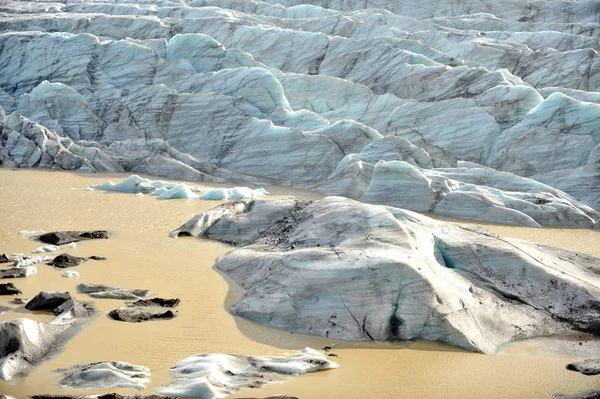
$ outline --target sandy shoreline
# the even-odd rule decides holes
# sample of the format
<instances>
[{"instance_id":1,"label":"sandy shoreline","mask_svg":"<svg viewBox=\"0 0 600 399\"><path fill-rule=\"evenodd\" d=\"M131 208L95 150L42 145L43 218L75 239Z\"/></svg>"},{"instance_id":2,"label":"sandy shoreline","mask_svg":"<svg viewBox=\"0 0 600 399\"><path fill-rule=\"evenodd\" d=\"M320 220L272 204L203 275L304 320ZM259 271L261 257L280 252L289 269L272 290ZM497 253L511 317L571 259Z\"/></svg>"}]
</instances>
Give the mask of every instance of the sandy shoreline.
<instances>
[{"instance_id":1,"label":"sandy shoreline","mask_svg":"<svg viewBox=\"0 0 600 399\"><path fill-rule=\"evenodd\" d=\"M106 312L123 305L121 300L93 300L103 314L67 344L63 353L38 367L28 376L9 383L0 382L0 393L19 397L44 393L102 393L102 390L65 390L57 386L58 375L51 370L91 361L120 360L152 368L152 382L145 390L113 389L103 392L136 393L154 393L157 387L169 381L168 370L173 363L195 353L217 353L278 355L310 346L317 349L329 344L332 340L296 335L271 329L231 316L226 310L240 292L213 269L214 259L231 249L215 242L168 238L168 233L195 214L216 205L220 201L180 200L160 201L153 197L126 194L84 191L91 185L124 177L112 175L84 175L68 172L0 169L0 205L3 215L0 230L0 252L29 252L41 244L26 239L18 233L23 230L109 229L113 234L110 240L82 242L68 253L79 256L98 255L108 257L106 262L87 262L76 268L82 275L77 279L61 278L61 272L44 265L38 266L39 274L27 278L10 280L30 298L41 290L75 291L75 285L81 282L106 284L129 288L147 288L160 297L180 297L179 317L173 320L138 324L118 323L107 318ZM316 397L341 398L545 398L556 392L570 392L600 387L600 378L584 376L565 370L566 358L544 356L512 348L507 356L487 356L469 353L437 343L397 344L357 344L340 342L334 352L338 354L339 369L298 377L286 382L240 393L239 397L285 394L308 398ZM533 229L484 225L496 233L600 255L600 232L569 229ZM21 306L15 311L0 315L0 321L22 316L48 321L52 316L37 313L33 316ZM269 187L271 193L293 195L305 199L321 197L308 191ZM12 298L0 296L0 306L9 304ZM78 299L89 300L85 295L75 294Z\"/></svg>"}]
</instances>

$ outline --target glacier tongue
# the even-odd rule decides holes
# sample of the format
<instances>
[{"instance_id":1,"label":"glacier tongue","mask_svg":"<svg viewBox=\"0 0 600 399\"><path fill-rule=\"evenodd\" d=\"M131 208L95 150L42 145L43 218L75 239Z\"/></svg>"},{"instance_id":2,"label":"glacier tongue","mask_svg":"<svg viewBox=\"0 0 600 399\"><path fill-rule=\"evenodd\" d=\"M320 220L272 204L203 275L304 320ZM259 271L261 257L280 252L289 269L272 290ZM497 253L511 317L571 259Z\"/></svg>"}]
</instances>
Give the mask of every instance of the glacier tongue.
<instances>
[{"instance_id":1,"label":"glacier tongue","mask_svg":"<svg viewBox=\"0 0 600 399\"><path fill-rule=\"evenodd\" d=\"M65 2L4 2L0 27L0 164L6 166L149 174L178 180L245 185L285 184L410 209L485 221L531 226L598 227L600 204L600 41L599 12L592 2L461 1L312 1L310 5L298 0L176 0L165 2L80 0ZM255 197L261 193L241 189L201 194L206 199ZM169 187L155 195L180 198L200 195L187 186Z\"/></svg>"}]
</instances>

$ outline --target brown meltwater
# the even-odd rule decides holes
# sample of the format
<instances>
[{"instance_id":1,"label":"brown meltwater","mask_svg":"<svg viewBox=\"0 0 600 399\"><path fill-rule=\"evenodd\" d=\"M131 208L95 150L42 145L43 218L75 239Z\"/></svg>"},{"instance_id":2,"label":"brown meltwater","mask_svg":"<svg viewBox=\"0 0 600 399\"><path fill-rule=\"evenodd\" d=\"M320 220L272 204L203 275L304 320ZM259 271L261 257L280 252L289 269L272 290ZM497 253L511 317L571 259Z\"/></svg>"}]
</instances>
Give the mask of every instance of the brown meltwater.
<instances>
[{"instance_id":1,"label":"brown meltwater","mask_svg":"<svg viewBox=\"0 0 600 399\"><path fill-rule=\"evenodd\" d=\"M107 256L107 261L88 261L73 269L81 273L80 278L61 278L63 272L42 264L37 265L39 273L24 279L8 279L24 292L22 297L32 298L40 291L70 291L77 299L92 301L102 314L66 344L62 352L34 369L29 375L7 383L0 381L0 393L23 398L30 394L155 393L157 388L169 381L169 368L178 361L197 353L221 353L263 355L279 355L309 346L318 349L335 342L334 354L341 368L292 378L285 382L241 392L236 397L286 394L303 398L508 398L548 398L553 392L570 392L600 387L600 377L588 377L566 370L564 365L572 359L531 352L514 344L506 356L488 356L466 352L443 344L425 342L409 344L358 344L293 334L268 328L230 315L226 310L241 293L234 283L230 285L213 267L215 258L232 249L218 243L187 238L170 239L167 234L196 214L221 202L182 199L162 201L150 196L141 197L131 194L84 191L86 187L109 180L123 179L125 175L84 175L66 172L0 169L0 253L30 253L41 244L18 234L22 230L73 230L106 229L112 232L111 239L81 242L65 252L78 256ZM150 289L156 296L181 299L178 317L172 320L132 324L114 321L107 317L107 311L123 306L123 301L91 298L76 292L75 286L81 282L107 284L119 287ZM77 364L115 359L149 367L152 371L152 381L143 392L130 389L82 390L61 388L57 385L60 376L52 370ZM484 226L497 233L600 255L600 233L587 230L529 229L500 226ZM50 314L29 312L20 305L11 304L13 297L0 297L0 306L13 306L14 310L0 315L0 321L21 317L45 321L53 319ZM293 195L305 199L322 197L309 192L277 187L268 189L273 193Z\"/></svg>"}]
</instances>

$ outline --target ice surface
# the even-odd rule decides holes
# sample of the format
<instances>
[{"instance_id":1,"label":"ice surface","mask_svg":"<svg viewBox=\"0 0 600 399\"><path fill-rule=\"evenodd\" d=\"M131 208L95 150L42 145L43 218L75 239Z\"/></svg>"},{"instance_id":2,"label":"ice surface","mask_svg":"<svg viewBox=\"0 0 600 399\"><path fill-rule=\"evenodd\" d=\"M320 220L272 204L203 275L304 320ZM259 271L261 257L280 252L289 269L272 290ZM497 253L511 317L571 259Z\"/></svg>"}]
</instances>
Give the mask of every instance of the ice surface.
<instances>
[{"instance_id":1,"label":"ice surface","mask_svg":"<svg viewBox=\"0 0 600 399\"><path fill-rule=\"evenodd\" d=\"M393 179L382 184L378 161L402 161L424 170L421 174L461 183L448 195L438 188L432 211L486 221L547 226L591 227L599 220L584 208L600 209L600 137L597 126L600 97L600 27L594 2L572 2L462 1L319 1L306 4L299 0L257 1L220 0L150 3L144 0L94 1L58 3L8 2L0 26L0 157L2 166L148 174L172 179L240 186L232 190L198 191L192 185L130 188L162 198L230 199L262 195L242 188L280 184L359 198L369 190L382 201L415 209L423 204L399 200ZM562 191L560 204L543 205L531 199L530 183L508 190L477 180L464 162L544 183L547 188L535 193L537 199ZM424 179L399 179L406 192L419 193ZM572 216L581 211L592 220Z\"/></svg>"},{"instance_id":2,"label":"ice surface","mask_svg":"<svg viewBox=\"0 0 600 399\"><path fill-rule=\"evenodd\" d=\"M367 204L341 197L327 197L319 201L307 203L291 199L245 200L218 206L196 216L172 232L172 236L187 235L236 244L236 249L219 258L216 267L242 287L244 294L229 310L235 315L282 330L331 338L358 341L437 340L467 349L491 354L506 342L534 337L583 331L598 335L596 305L600 299L600 258L519 240L504 238L482 229L437 220L403 209Z\"/></svg>"},{"instance_id":3,"label":"ice surface","mask_svg":"<svg viewBox=\"0 0 600 399\"><path fill-rule=\"evenodd\" d=\"M171 183L160 180L152 181L133 174L117 184L110 181L91 187L95 190L113 191L127 193L145 194L156 196L160 199L179 199L183 198L192 199L215 200L223 200L249 198L255 198L270 194L263 188L255 189L251 189L247 187L237 187L229 189L207 189L189 185L182 183Z\"/></svg>"},{"instance_id":4,"label":"ice surface","mask_svg":"<svg viewBox=\"0 0 600 399\"><path fill-rule=\"evenodd\" d=\"M143 389L150 380L150 371L147 367L133 365L126 362L111 361L109 362L100 362L83 365L78 365L70 368L56 370L64 376L59 383L60 386L71 388L92 388L96 389L117 388L130 388Z\"/></svg>"},{"instance_id":5,"label":"ice surface","mask_svg":"<svg viewBox=\"0 0 600 399\"><path fill-rule=\"evenodd\" d=\"M32 251L34 253L38 253L55 252L60 250L60 248L59 246L51 245L47 245L45 246L41 246L37 248Z\"/></svg>"},{"instance_id":6,"label":"ice surface","mask_svg":"<svg viewBox=\"0 0 600 399\"><path fill-rule=\"evenodd\" d=\"M306 348L297 354L288 356L252 356L213 354L206 354L191 356L175 364L171 369L172 383L157 390L160 394L181 397L212 399L226 397L243 388L257 388L266 383L281 381L287 377L339 367L336 363L328 360L326 356L310 348Z\"/></svg>"}]
</instances>

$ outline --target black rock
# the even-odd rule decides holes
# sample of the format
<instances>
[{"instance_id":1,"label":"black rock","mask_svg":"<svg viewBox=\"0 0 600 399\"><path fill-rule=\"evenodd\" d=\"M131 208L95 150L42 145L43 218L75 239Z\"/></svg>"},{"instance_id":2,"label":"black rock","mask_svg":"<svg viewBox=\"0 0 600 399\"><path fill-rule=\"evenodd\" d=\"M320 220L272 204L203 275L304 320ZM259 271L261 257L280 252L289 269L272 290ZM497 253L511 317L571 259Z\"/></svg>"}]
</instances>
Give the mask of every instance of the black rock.
<instances>
[{"instance_id":1,"label":"black rock","mask_svg":"<svg viewBox=\"0 0 600 399\"><path fill-rule=\"evenodd\" d=\"M582 362L570 363L565 367L569 370L579 372L585 375L600 375L600 359L588 359Z\"/></svg>"},{"instance_id":2,"label":"black rock","mask_svg":"<svg viewBox=\"0 0 600 399\"><path fill-rule=\"evenodd\" d=\"M74 267L88 260L88 258L82 257L78 257L68 254L61 254L57 256L52 260L48 264L48 265L59 268L65 268Z\"/></svg>"},{"instance_id":3,"label":"black rock","mask_svg":"<svg viewBox=\"0 0 600 399\"><path fill-rule=\"evenodd\" d=\"M585 390L587 391L582 391L577 393L569 394L554 394L553 397L555 399L600 399L600 390Z\"/></svg>"},{"instance_id":4,"label":"black rock","mask_svg":"<svg viewBox=\"0 0 600 399\"><path fill-rule=\"evenodd\" d=\"M171 319L177 316L177 312L173 310L165 310L162 308L154 306L155 307L145 307L123 308L116 309L107 314L114 320L134 323L154 320Z\"/></svg>"},{"instance_id":5,"label":"black rock","mask_svg":"<svg viewBox=\"0 0 600 399\"><path fill-rule=\"evenodd\" d=\"M4 284L0 284L0 295L17 295L22 293L22 291L16 288L14 284L12 283L2 283Z\"/></svg>"},{"instance_id":6,"label":"black rock","mask_svg":"<svg viewBox=\"0 0 600 399\"><path fill-rule=\"evenodd\" d=\"M6 263L11 262L11 261L6 254L0 254L0 263Z\"/></svg>"},{"instance_id":7,"label":"black rock","mask_svg":"<svg viewBox=\"0 0 600 399\"><path fill-rule=\"evenodd\" d=\"M25 267L12 267L14 268L5 269L1 269L0 272L0 279L9 278L23 278L28 276L29 269Z\"/></svg>"},{"instance_id":8,"label":"black rock","mask_svg":"<svg viewBox=\"0 0 600 399\"><path fill-rule=\"evenodd\" d=\"M71 295L67 292L44 292L42 291L26 304L25 308L29 310L53 310L59 307L64 303L70 299L72 299Z\"/></svg>"},{"instance_id":9,"label":"black rock","mask_svg":"<svg viewBox=\"0 0 600 399\"><path fill-rule=\"evenodd\" d=\"M103 285L82 283L82 284L77 285L78 292L86 294L92 297L97 298L111 299L128 300L136 300L151 295L150 291L142 289L127 289Z\"/></svg>"},{"instance_id":10,"label":"black rock","mask_svg":"<svg viewBox=\"0 0 600 399\"><path fill-rule=\"evenodd\" d=\"M65 268L74 267L90 259L99 261L106 260L106 258L98 256L82 257L77 257L66 253L57 256L51 261L47 264L57 268Z\"/></svg>"},{"instance_id":11,"label":"black rock","mask_svg":"<svg viewBox=\"0 0 600 399\"><path fill-rule=\"evenodd\" d=\"M60 245L68 243L81 241L93 239L108 239L108 232L105 230L98 230L96 231L70 231L56 232L46 233L41 235L37 237L37 240L49 244L56 245Z\"/></svg>"},{"instance_id":12,"label":"black rock","mask_svg":"<svg viewBox=\"0 0 600 399\"><path fill-rule=\"evenodd\" d=\"M132 306L144 307L149 306L170 307L169 308L177 307L181 301L177 298L173 299L155 298L150 299L142 300L135 301L137 302L132 303Z\"/></svg>"}]
</instances>

